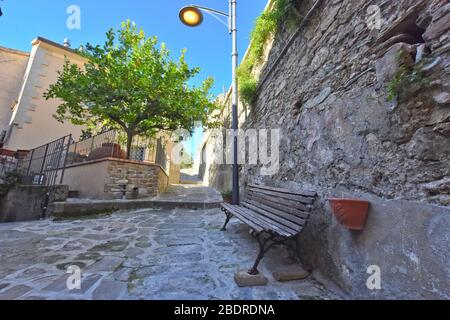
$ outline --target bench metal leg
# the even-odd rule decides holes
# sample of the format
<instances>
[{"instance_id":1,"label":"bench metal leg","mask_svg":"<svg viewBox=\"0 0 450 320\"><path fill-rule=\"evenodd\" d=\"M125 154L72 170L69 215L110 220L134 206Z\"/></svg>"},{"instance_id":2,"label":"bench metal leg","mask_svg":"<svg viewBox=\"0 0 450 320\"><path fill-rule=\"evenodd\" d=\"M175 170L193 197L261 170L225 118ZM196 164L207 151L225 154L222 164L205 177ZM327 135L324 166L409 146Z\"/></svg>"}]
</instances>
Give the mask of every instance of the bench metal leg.
<instances>
[{"instance_id":1,"label":"bench metal leg","mask_svg":"<svg viewBox=\"0 0 450 320\"><path fill-rule=\"evenodd\" d=\"M297 257L300 263L302 261L301 258L300 251L300 247L299 243L300 239L300 235L296 235L298 236L294 238L295 244L295 252Z\"/></svg>"},{"instance_id":2,"label":"bench metal leg","mask_svg":"<svg viewBox=\"0 0 450 320\"><path fill-rule=\"evenodd\" d=\"M297 252L297 256L299 256L299 251L293 248L296 247L297 249L298 241L297 243L298 237L290 238L281 238L274 235L270 235L267 239L263 240L263 233L259 233L253 236L258 240L260 249L258 255L254 264L252 268L247 272L251 275L259 275L258 267L265 255L271 248L277 245L284 245L289 247ZM296 244L295 246L291 246L289 243L290 240L295 240Z\"/></svg>"},{"instance_id":3,"label":"bench metal leg","mask_svg":"<svg viewBox=\"0 0 450 320\"><path fill-rule=\"evenodd\" d=\"M253 266L248 272L251 275L257 275L259 274L258 267L260 263L264 257L265 253L263 250L260 250L260 251L255 262Z\"/></svg>"},{"instance_id":4,"label":"bench metal leg","mask_svg":"<svg viewBox=\"0 0 450 320\"><path fill-rule=\"evenodd\" d=\"M277 244L278 243L273 241L275 237L271 235L265 241L263 238L263 233L259 233L254 236L258 241L260 247L258 255L255 262L253 266L248 272L251 275L257 275L259 274L258 267L265 255L273 246Z\"/></svg>"},{"instance_id":5,"label":"bench metal leg","mask_svg":"<svg viewBox=\"0 0 450 320\"><path fill-rule=\"evenodd\" d=\"M294 237L285 242L284 244L287 248L288 252L288 258L292 260L294 262L300 262L301 260L299 248L299 236L295 236L297 237Z\"/></svg>"},{"instance_id":6,"label":"bench metal leg","mask_svg":"<svg viewBox=\"0 0 450 320\"><path fill-rule=\"evenodd\" d=\"M261 238L261 233L252 233L252 236L256 238L258 240L259 248L259 252L255 262L253 266L248 272L251 275L257 275L259 274L258 267L261 261L264 257L265 253L264 243Z\"/></svg>"},{"instance_id":7,"label":"bench metal leg","mask_svg":"<svg viewBox=\"0 0 450 320\"><path fill-rule=\"evenodd\" d=\"M233 216L232 214L223 209L222 210L226 215L226 220L222 228L221 227L221 231L226 231L226 228L228 224Z\"/></svg>"}]
</instances>

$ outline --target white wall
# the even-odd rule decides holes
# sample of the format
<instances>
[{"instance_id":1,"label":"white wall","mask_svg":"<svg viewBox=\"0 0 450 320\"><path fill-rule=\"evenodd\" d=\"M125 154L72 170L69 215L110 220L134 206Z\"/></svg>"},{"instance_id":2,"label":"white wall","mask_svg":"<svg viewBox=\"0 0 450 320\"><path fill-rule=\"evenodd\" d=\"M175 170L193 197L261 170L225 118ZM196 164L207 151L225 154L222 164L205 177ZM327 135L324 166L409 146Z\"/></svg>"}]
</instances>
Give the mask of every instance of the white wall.
<instances>
[{"instance_id":1,"label":"white wall","mask_svg":"<svg viewBox=\"0 0 450 320\"><path fill-rule=\"evenodd\" d=\"M12 106L16 103L23 81L29 57L28 53L18 51L0 47L0 133L8 128L12 113Z\"/></svg>"},{"instance_id":2,"label":"white wall","mask_svg":"<svg viewBox=\"0 0 450 320\"><path fill-rule=\"evenodd\" d=\"M19 100L17 107L14 111L10 122L12 129L9 139L5 142L5 147L12 150L29 150L55 140L66 135L72 134L77 141L84 127L72 125L69 121L63 124L56 121L53 117L60 102L54 99L46 101L43 95L49 86L57 81L57 71L61 70L66 56L73 62L82 66L84 61L80 56L58 47L50 45L45 42L39 41L35 41L33 47L27 69L23 86L18 100Z\"/></svg>"}]
</instances>

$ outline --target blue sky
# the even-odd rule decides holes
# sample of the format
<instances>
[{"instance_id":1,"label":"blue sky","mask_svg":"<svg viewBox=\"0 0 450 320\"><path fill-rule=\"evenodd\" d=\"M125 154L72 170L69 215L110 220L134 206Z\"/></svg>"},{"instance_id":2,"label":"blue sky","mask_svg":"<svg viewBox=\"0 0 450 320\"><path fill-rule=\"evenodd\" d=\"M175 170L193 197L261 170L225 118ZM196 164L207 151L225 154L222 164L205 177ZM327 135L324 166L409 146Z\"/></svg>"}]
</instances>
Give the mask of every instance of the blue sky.
<instances>
[{"instance_id":1,"label":"blue sky","mask_svg":"<svg viewBox=\"0 0 450 320\"><path fill-rule=\"evenodd\" d=\"M156 35L172 52L174 58L178 58L180 51L185 48L188 50L186 59L191 66L198 66L203 70L191 84L197 84L209 75L215 79L215 86L212 93L218 94L223 92L224 85L228 90L231 80L231 39L226 28L212 17L206 16L203 24L196 28L189 28L180 23L178 16L179 8L193 3L221 10L228 12L228 0L130 0L122 1L100 0L41 0L37 1L27 0L3 0L0 4L4 14L0 19L0 46L29 51L31 47L31 40L39 36L62 43L65 38L70 38L73 48L88 42L95 44L103 43L106 31L111 27L119 28L122 21L129 19L134 21L150 36ZM250 33L256 18L262 11L266 4L267 0L238 0L238 25L240 58L242 58L248 46ZM69 5L78 5L81 9L81 30L69 30L66 26L66 21L69 16L66 12ZM191 150L193 144L189 143L186 147ZM196 140L200 139L198 132Z\"/></svg>"},{"instance_id":2,"label":"blue sky","mask_svg":"<svg viewBox=\"0 0 450 320\"><path fill-rule=\"evenodd\" d=\"M104 34L111 27L119 28L121 22L127 19L133 20L149 35L157 35L161 42L165 42L176 58L184 47L188 49L187 59L191 66L200 66L202 71L198 78L198 82L208 76L214 77L216 81L214 93L219 93L223 91L223 86L229 87L231 80L230 70L231 66L231 40L226 28L213 18L206 15L203 25L196 28L189 28L182 25L178 18L179 9L184 6L193 3L228 11L228 0L130 0L122 1L100 0L41 0L37 1L27 0L5 0L0 2L4 14L0 19L0 45L20 50L29 51L31 47L31 40L38 36L42 36L51 40L62 43L65 38L70 38L73 48L88 42L95 44L101 44L105 38ZM239 47L242 59L249 42L249 35L255 19L262 12L267 0L243 0L238 2L239 27ZM81 30L70 30L66 28L66 21L69 15L65 13L68 6L75 4L81 8Z\"/></svg>"}]
</instances>

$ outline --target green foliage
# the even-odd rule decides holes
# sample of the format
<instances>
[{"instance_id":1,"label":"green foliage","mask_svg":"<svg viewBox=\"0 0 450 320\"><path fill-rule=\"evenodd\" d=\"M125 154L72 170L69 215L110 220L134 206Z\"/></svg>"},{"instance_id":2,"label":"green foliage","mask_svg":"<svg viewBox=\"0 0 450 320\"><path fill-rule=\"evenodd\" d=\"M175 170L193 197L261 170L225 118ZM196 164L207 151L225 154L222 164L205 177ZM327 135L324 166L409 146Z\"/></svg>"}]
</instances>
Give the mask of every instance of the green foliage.
<instances>
[{"instance_id":1,"label":"green foliage","mask_svg":"<svg viewBox=\"0 0 450 320\"><path fill-rule=\"evenodd\" d=\"M85 130L82 130L82 132L80 136L80 140L86 140L90 138L92 138L93 135L92 128L89 128Z\"/></svg>"},{"instance_id":2,"label":"green foliage","mask_svg":"<svg viewBox=\"0 0 450 320\"><path fill-rule=\"evenodd\" d=\"M401 64L394 76L387 86L387 101L393 101L397 97L398 97L410 90L414 88L419 89L427 88L430 86L430 82L422 68L424 64L428 60L424 60L421 64L407 63L408 59L412 59L404 52L401 52L397 58Z\"/></svg>"},{"instance_id":3,"label":"green foliage","mask_svg":"<svg viewBox=\"0 0 450 320\"><path fill-rule=\"evenodd\" d=\"M20 184L22 180L22 176L20 172L16 170L14 170L6 173L3 179L3 183L0 188L0 195L6 195L9 191L9 190L13 189L18 185Z\"/></svg>"},{"instance_id":4,"label":"green foliage","mask_svg":"<svg viewBox=\"0 0 450 320\"><path fill-rule=\"evenodd\" d=\"M225 191L220 194L224 197L222 198L231 198L232 196L232 191Z\"/></svg>"},{"instance_id":5,"label":"green foliage","mask_svg":"<svg viewBox=\"0 0 450 320\"><path fill-rule=\"evenodd\" d=\"M88 60L83 69L67 60L62 71L58 73L58 79L43 96L47 99L57 98L63 101L54 116L59 122L69 121L78 125L86 125L90 128L114 128L123 130L127 136L128 154L134 136L154 134L156 131L163 130L171 131L182 128L192 131L195 121L201 121L205 126L209 125L208 115L217 108L210 90L214 82L210 77L197 87L189 86L188 82L200 72L199 68L189 68L185 60L185 50L177 61L172 60L169 51L164 44L158 45L157 37L149 37L133 23L126 21L118 31L111 29L106 34L106 42L101 46L86 45L83 54Z\"/></svg>"},{"instance_id":6,"label":"green foliage","mask_svg":"<svg viewBox=\"0 0 450 320\"><path fill-rule=\"evenodd\" d=\"M180 166L181 169L188 169L192 168L194 164L194 160L191 154L190 154L184 150L183 150L181 163Z\"/></svg>"},{"instance_id":7,"label":"green foliage","mask_svg":"<svg viewBox=\"0 0 450 320\"><path fill-rule=\"evenodd\" d=\"M182 162L180 166L181 169L191 169L193 167L193 163L191 162L186 161L182 161Z\"/></svg>"},{"instance_id":8,"label":"green foliage","mask_svg":"<svg viewBox=\"0 0 450 320\"><path fill-rule=\"evenodd\" d=\"M293 0L273 0L272 7L257 18L254 28L251 34L251 41L249 50L245 59L242 63L238 70L238 76L240 88L240 97L245 104L250 105L255 101L258 82L252 72L262 61L264 53L264 49L269 39L277 30L277 29L282 22L286 22L288 26L293 26L295 22L299 19L299 15L294 5Z\"/></svg>"},{"instance_id":9,"label":"green foliage","mask_svg":"<svg viewBox=\"0 0 450 320\"><path fill-rule=\"evenodd\" d=\"M222 192L221 194L224 201L224 202L228 202L231 203L232 199L232 191L224 191L226 192Z\"/></svg>"},{"instance_id":10,"label":"green foliage","mask_svg":"<svg viewBox=\"0 0 450 320\"><path fill-rule=\"evenodd\" d=\"M239 91L240 97L243 103L247 105L251 105L253 104L256 97L256 93L258 86L258 82L256 78L252 75L251 71L244 70L239 68L238 72L239 86Z\"/></svg>"}]
</instances>

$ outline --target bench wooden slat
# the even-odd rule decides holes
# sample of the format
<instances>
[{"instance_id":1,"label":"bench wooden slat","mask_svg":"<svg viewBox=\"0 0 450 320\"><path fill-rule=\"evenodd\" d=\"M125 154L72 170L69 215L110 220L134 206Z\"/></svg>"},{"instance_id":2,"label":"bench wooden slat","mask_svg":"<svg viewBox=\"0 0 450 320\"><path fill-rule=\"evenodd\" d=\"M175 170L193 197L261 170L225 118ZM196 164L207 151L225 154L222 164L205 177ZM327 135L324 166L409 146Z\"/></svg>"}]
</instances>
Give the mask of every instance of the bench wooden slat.
<instances>
[{"instance_id":1,"label":"bench wooden slat","mask_svg":"<svg viewBox=\"0 0 450 320\"><path fill-rule=\"evenodd\" d=\"M277 196L273 196L265 193L261 193L258 191L248 189L246 193L249 194L253 194L272 202L279 203L283 205L288 208L296 209L303 212L308 213L312 210L312 209L311 205L301 203L295 200L283 198L281 198Z\"/></svg>"},{"instance_id":2,"label":"bench wooden slat","mask_svg":"<svg viewBox=\"0 0 450 320\"><path fill-rule=\"evenodd\" d=\"M275 231L281 235L286 236L290 236L292 232L296 233L296 230L290 229L283 225L274 225L272 221L268 219L263 216L251 211L244 207L238 206L228 205L227 210L234 214L238 213L238 215L243 217L248 220L253 221L265 231L274 231L274 227L276 229ZM255 230L258 231L260 230Z\"/></svg>"},{"instance_id":3,"label":"bench wooden slat","mask_svg":"<svg viewBox=\"0 0 450 320\"><path fill-rule=\"evenodd\" d=\"M286 236L290 236L292 232L296 232L295 230L289 229L282 225L280 226L276 226L269 220L264 218L264 216L260 215L245 208L241 206L235 206L229 205L233 211L233 214L237 213L243 216L248 220L254 221L256 223L266 231L275 231L281 235Z\"/></svg>"},{"instance_id":4,"label":"bench wooden slat","mask_svg":"<svg viewBox=\"0 0 450 320\"><path fill-rule=\"evenodd\" d=\"M244 207L241 207L241 210L253 218L262 220L266 224L267 230L270 230L275 231L281 235L285 234L285 236L289 236L297 234L299 231L299 226L295 225L289 226L287 226L279 221L273 219L267 216L261 214L252 209L245 206L249 204L243 203Z\"/></svg>"},{"instance_id":5,"label":"bench wooden slat","mask_svg":"<svg viewBox=\"0 0 450 320\"><path fill-rule=\"evenodd\" d=\"M281 217L282 218L290 221L294 223L303 225L308 220L309 216L307 213L293 213L288 211L283 208L277 207L271 204L264 200L254 196L247 196L244 200L264 210Z\"/></svg>"},{"instance_id":6,"label":"bench wooden slat","mask_svg":"<svg viewBox=\"0 0 450 320\"><path fill-rule=\"evenodd\" d=\"M256 231L260 232L263 231L270 231L275 232L283 236L290 236L298 232L294 230L287 230L287 228L283 226L276 226L270 221L266 219L262 216L255 213L243 207L237 206L228 205L226 209L238 218L251 227ZM253 225L246 222L251 221ZM255 223L258 227L254 226Z\"/></svg>"},{"instance_id":7,"label":"bench wooden slat","mask_svg":"<svg viewBox=\"0 0 450 320\"><path fill-rule=\"evenodd\" d=\"M253 220L249 220L246 216L242 214L240 210L235 210L233 213L233 215L246 224L251 228L257 232L260 232L267 231L266 228L264 228L262 227Z\"/></svg>"},{"instance_id":8,"label":"bench wooden slat","mask_svg":"<svg viewBox=\"0 0 450 320\"><path fill-rule=\"evenodd\" d=\"M311 191L295 191L279 188L254 185L250 185L247 189L245 198L240 205L237 206L225 203L221 206L227 213L227 219L222 229L225 230L231 216L234 216L259 233L266 232L280 236L290 238L299 234L305 226L310 216L310 212L312 208L312 203L315 201L316 193Z\"/></svg>"},{"instance_id":9,"label":"bench wooden slat","mask_svg":"<svg viewBox=\"0 0 450 320\"><path fill-rule=\"evenodd\" d=\"M270 191L274 191L284 193L303 196L309 197L313 197L317 196L317 193L314 191L294 191L287 189L281 188L271 187L260 185L250 184L249 187L261 189Z\"/></svg>"},{"instance_id":10,"label":"bench wooden slat","mask_svg":"<svg viewBox=\"0 0 450 320\"><path fill-rule=\"evenodd\" d=\"M234 215L243 222L249 226L253 229L258 232L261 232L265 230L265 228L246 218L239 213L238 210L239 207L223 203L222 206L223 208Z\"/></svg>"},{"instance_id":11,"label":"bench wooden slat","mask_svg":"<svg viewBox=\"0 0 450 320\"><path fill-rule=\"evenodd\" d=\"M262 203L273 208L278 209L303 219L308 219L309 215L310 208L305 208L308 210L301 210L297 208L293 207L284 199L271 197L266 195L251 191L248 191L246 197L251 199Z\"/></svg>"},{"instance_id":12,"label":"bench wooden slat","mask_svg":"<svg viewBox=\"0 0 450 320\"><path fill-rule=\"evenodd\" d=\"M248 193L252 193L256 194L261 197L273 202L280 203L284 204L287 207L293 208L305 212L309 213L313 207L309 204L304 204L299 202L295 200L283 198L276 195L269 195L265 193L261 193L260 190L248 189L246 191L248 195Z\"/></svg>"},{"instance_id":13,"label":"bench wooden slat","mask_svg":"<svg viewBox=\"0 0 450 320\"><path fill-rule=\"evenodd\" d=\"M261 205L251 200L245 200L242 204L246 207L255 211L261 214L269 217L269 218L290 228L297 231L303 227L306 223L306 221L302 219L299 219L296 221L289 220L289 214L284 213L280 212L276 213L274 211L276 210L269 210L272 208L265 206Z\"/></svg>"},{"instance_id":14,"label":"bench wooden slat","mask_svg":"<svg viewBox=\"0 0 450 320\"><path fill-rule=\"evenodd\" d=\"M255 188L250 187L249 190L250 190L261 193L274 196L285 199L297 201L306 204L312 204L314 200L314 198L307 197L289 194L282 193L271 191Z\"/></svg>"}]
</instances>

